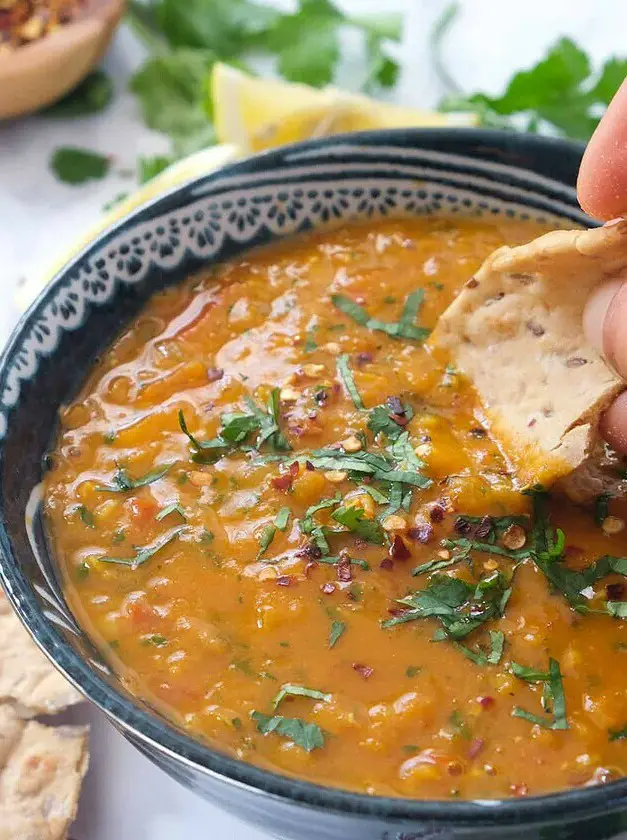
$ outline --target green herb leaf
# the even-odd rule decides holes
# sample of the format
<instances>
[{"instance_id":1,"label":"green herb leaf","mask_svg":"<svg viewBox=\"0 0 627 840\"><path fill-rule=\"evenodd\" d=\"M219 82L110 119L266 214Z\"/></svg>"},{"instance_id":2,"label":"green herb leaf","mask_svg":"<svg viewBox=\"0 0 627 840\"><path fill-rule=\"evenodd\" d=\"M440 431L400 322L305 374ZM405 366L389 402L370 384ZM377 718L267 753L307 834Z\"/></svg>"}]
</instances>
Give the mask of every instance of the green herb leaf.
<instances>
[{"instance_id":1,"label":"green herb leaf","mask_svg":"<svg viewBox=\"0 0 627 840\"><path fill-rule=\"evenodd\" d=\"M609 741L612 742L618 740L623 740L627 739L627 725L621 729L617 730L608 730Z\"/></svg>"},{"instance_id":2,"label":"green herb leaf","mask_svg":"<svg viewBox=\"0 0 627 840\"><path fill-rule=\"evenodd\" d=\"M627 617L627 601L608 601L606 605L608 613L614 617L623 619Z\"/></svg>"},{"instance_id":3,"label":"green herb leaf","mask_svg":"<svg viewBox=\"0 0 627 840\"><path fill-rule=\"evenodd\" d=\"M167 466L150 471L140 478L134 479L131 477L126 469L119 469L113 476L114 485L99 485L96 489L103 492L124 493L146 486L162 478L169 470L171 464Z\"/></svg>"},{"instance_id":4,"label":"green herb leaf","mask_svg":"<svg viewBox=\"0 0 627 840\"><path fill-rule=\"evenodd\" d=\"M405 673L407 677L412 678L418 675L422 672L422 666L407 666Z\"/></svg>"},{"instance_id":5,"label":"green herb leaf","mask_svg":"<svg viewBox=\"0 0 627 840\"><path fill-rule=\"evenodd\" d=\"M134 569L145 563L174 540L184 529L182 528L177 528L149 545L141 548L135 548L136 553L134 557L130 558L118 558L105 556L98 558L99 562L115 564L127 566Z\"/></svg>"},{"instance_id":6,"label":"green herb leaf","mask_svg":"<svg viewBox=\"0 0 627 840\"><path fill-rule=\"evenodd\" d=\"M113 83L107 74L103 70L99 69L92 72L76 87L57 102L48 107L42 112L42 116L48 116L66 118L85 116L99 112L105 109L112 101L114 92Z\"/></svg>"},{"instance_id":7,"label":"green herb leaf","mask_svg":"<svg viewBox=\"0 0 627 840\"><path fill-rule=\"evenodd\" d=\"M551 710L553 715L552 719L535 715L517 706L512 710L512 716L522 718L534 724L553 730L564 730L569 728L567 719L562 677L559 664L556 660L549 658L549 670L547 674L518 666L517 667L522 679L531 682L544 682L543 705ZM512 672L516 674L512 662Z\"/></svg>"},{"instance_id":8,"label":"green herb leaf","mask_svg":"<svg viewBox=\"0 0 627 840\"><path fill-rule=\"evenodd\" d=\"M58 179L68 184L77 185L84 183L90 180L99 180L105 177L110 167L110 159L98 153L75 147L62 147L55 150L51 159L50 165Z\"/></svg>"},{"instance_id":9,"label":"green herb leaf","mask_svg":"<svg viewBox=\"0 0 627 840\"><path fill-rule=\"evenodd\" d=\"M279 691L273 699L273 708L276 710L282 701L289 696L294 697L299 696L321 701L328 702L331 700L331 694L296 684L287 683L282 685Z\"/></svg>"},{"instance_id":10,"label":"green herb leaf","mask_svg":"<svg viewBox=\"0 0 627 840\"><path fill-rule=\"evenodd\" d=\"M170 156L160 155L150 157L138 157L138 180L141 185L151 180L162 172L174 162L174 158Z\"/></svg>"},{"instance_id":11,"label":"green herb leaf","mask_svg":"<svg viewBox=\"0 0 627 840\"><path fill-rule=\"evenodd\" d=\"M291 515L291 510L288 506L284 506L278 512L274 523L277 529L281 531L285 531Z\"/></svg>"},{"instance_id":12,"label":"green herb leaf","mask_svg":"<svg viewBox=\"0 0 627 840\"><path fill-rule=\"evenodd\" d=\"M335 294L330 297L334 306L339 309L359 324L373 331L380 331L386 333L389 337L397 339L404 338L423 342L430 335L430 330L414 326L412 321L419 309L423 299L423 290L419 290L408 296L399 322L388 323L371 317L365 309L351 299L341 294Z\"/></svg>"},{"instance_id":13,"label":"green herb leaf","mask_svg":"<svg viewBox=\"0 0 627 840\"><path fill-rule=\"evenodd\" d=\"M81 521L88 527L92 529L96 528L95 520L93 515L89 509L84 505L82 504L77 507Z\"/></svg>"},{"instance_id":14,"label":"green herb leaf","mask_svg":"<svg viewBox=\"0 0 627 840\"><path fill-rule=\"evenodd\" d=\"M385 405L379 405L370 411L368 419L368 427L374 435L382 433L391 441L398 439L401 435L406 433L404 427L400 425L392 419L389 407ZM413 408L408 404L404 403L403 408L408 421L412 419L413 415Z\"/></svg>"},{"instance_id":15,"label":"green herb leaf","mask_svg":"<svg viewBox=\"0 0 627 840\"><path fill-rule=\"evenodd\" d=\"M329 648L332 648L336 645L340 638L346 630L346 622L339 620L333 620L332 623L329 638Z\"/></svg>"},{"instance_id":16,"label":"green herb leaf","mask_svg":"<svg viewBox=\"0 0 627 840\"><path fill-rule=\"evenodd\" d=\"M179 503L173 503L161 509L155 517L156 521L160 521L169 515L176 512L185 520L186 520L185 512Z\"/></svg>"},{"instance_id":17,"label":"green herb leaf","mask_svg":"<svg viewBox=\"0 0 627 840\"><path fill-rule=\"evenodd\" d=\"M337 358L337 369L340 377L348 394L351 398L354 405L357 409L362 410L365 408L362 400L355 383L352 372L349 366L349 358L348 354L340 354Z\"/></svg>"},{"instance_id":18,"label":"green herb leaf","mask_svg":"<svg viewBox=\"0 0 627 840\"><path fill-rule=\"evenodd\" d=\"M277 734L289 739L308 752L324 746L324 734L318 725L306 722L297 718L287 718L279 715L271 716L254 711L251 716L256 723L258 731L265 735L275 732Z\"/></svg>"},{"instance_id":19,"label":"green herb leaf","mask_svg":"<svg viewBox=\"0 0 627 840\"><path fill-rule=\"evenodd\" d=\"M259 543L259 550L257 556L258 559L264 554L271 544L276 534L277 528L273 524L269 524L263 527Z\"/></svg>"},{"instance_id":20,"label":"green herb leaf","mask_svg":"<svg viewBox=\"0 0 627 840\"><path fill-rule=\"evenodd\" d=\"M356 534L362 539L371 543L382 545L385 540L385 534L378 521L365 518L364 509L350 506L339 507L339 508L332 513L332 518Z\"/></svg>"}]
</instances>

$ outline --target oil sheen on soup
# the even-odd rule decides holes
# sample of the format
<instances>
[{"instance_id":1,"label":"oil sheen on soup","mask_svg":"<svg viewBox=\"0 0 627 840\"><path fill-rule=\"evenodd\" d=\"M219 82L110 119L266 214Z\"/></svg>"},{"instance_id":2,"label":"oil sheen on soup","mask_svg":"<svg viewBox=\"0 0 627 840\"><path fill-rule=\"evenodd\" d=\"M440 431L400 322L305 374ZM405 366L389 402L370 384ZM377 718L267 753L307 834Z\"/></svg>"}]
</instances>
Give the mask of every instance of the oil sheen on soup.
<instances>
[{"instance_id":1,"label":"oil sheen on soup","mask_svg":"<svg viewBox=\"0 0 627 840\"><path fill-rule=\"evenodd\" d=\"M348 226L287 241L202 273L155 296L100 360L73 403L64 408L45 486L45 511L70 606L130 689L195 736L245 761L312 781L374 794L427 798L517 797L606 782L627 769L627 652L624 508L619 501L600 498L593 510L577 509L538 488L523 489L491 437L472 389L451 365L423 346L439 315L495 246L525 242L543 231L538 225L510 220L421 219Z\"/></svg>"}]
</instances>

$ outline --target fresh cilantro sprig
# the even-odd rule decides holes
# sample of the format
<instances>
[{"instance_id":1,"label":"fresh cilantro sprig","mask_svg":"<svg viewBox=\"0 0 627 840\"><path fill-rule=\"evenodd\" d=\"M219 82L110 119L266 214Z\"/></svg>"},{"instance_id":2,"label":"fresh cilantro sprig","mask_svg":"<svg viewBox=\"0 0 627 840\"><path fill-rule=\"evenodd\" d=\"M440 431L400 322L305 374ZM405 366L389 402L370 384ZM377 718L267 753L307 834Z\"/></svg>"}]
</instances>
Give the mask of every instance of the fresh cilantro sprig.
<instances>
[{"instance_id":1,"label":"fresh cilantro sprig","mask_svg":"<svg viewBox=\"0 0 627 840\"><path fill-rule=\"evenodd\" d=\"M267 715L257 711L253 711L251 717L256 723L257 730L264 735L274 733L287 738L308 752L324 746L325 738L322 730L316 723L310 723L298 718L289 718L279 715Z\"/></svg>"},{"instance_id":2,"label":"fresh cilantro sprig","mask_svg":"<svg viewBox=\"0 0 627 840\"><path fill-rule=\"evenodd\" d=\"M279 691L275 696L272 702L273 707L275 711L286 697L304 697L315 700L319 700L328 703L331 699L331 694L297 684L287 683L282 685Z\"/></svg>"},{"instance_id":3,"label":"fresh cilantro sprig","mask_svg":"<svg viewBox=\"0 0 627 840\"><path fill-rule=\"evenodd\" d=\"M518 678L531 683L539 683L543 684L542 703L543 710L553 716L549 718L536 715L527 711L521 707L515 706L512 712L512 716L521 718L547 729L558 730L564 730L569 728L566 712L566 707L562 676L559 663L555 659L549 658L549 672L542 672L522 666L516 663L512 663L512 673Z\"/></svg>"},{"instance_id":4,"label":"fresh cilantro sprig","mask_svg":"<svg viewBox=\"0 0 627 840\"><path fill-rule=\"evenodd\" d=\"M98 485L96 489L103 492L120 493L125 493L151 484L162 478L169 470L171 464L151 471L138 478L132 478L126 469L118 469L113 477L113 485Z\"/></svg>"},{"instance_id":5,"label":"fresh cilantro sprig","mask_svg":"<svg viewBox=\"0 0 627 840\"><path fill-rule=\"evenodd\" d=\"M430 330L422 327L417 327L414 323L424 299L424 291L420 289L408 295L401 315L398 322L385 322L377 318L370 316L366 309L350 298L342 294L332 294L331 299L334 306L348 316L358 324L372 331L385 332L390 338L414 340L423 343L430 334Z\"/></svg>"},{"instance_id":6,"label":"fresh cilantro sprig","mask_svg":"<svg viewBox=\"0 0 627 840\"><path fill-rule=\"evenodd\" d=\"M135 556L130 558L123 558L104 556L98 558L99 562L126 566L134 569L144 564L150 559L173 541L184 529L178 528L171 531L151 544L140 548L135 548Z\"/></svg>"}]
</instances>

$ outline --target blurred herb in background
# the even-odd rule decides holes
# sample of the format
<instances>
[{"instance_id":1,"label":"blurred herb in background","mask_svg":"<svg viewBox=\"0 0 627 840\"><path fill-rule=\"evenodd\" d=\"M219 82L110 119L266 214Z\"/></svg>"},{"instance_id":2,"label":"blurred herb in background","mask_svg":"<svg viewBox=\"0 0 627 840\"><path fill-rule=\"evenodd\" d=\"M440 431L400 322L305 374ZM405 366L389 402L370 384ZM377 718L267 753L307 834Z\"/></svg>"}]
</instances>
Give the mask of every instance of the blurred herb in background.
<instances>
[{"instance_id":1,"label":"blurred herb in background","mask_svg":"<svg viewBox=\"0 0 627 840\"><path fill-rule=\"evenodd\" d=\"M528 131L552 131L577 140L587 140L594 130L601 116L627 74L627 59L611 57L598 69L593 68L589 56L570 38L560 38L549 50L546 56L530 69L518 72L512 77L501 96L492 97L480 92L466 96L449 73L442 56L442 44L458 13L458 4L451 4L433 30L432 45L434 65L441 80L451 93L440 104L440 109L446 111L475 111L484 127L522 128Z\"/></svg>"}]
</instances>

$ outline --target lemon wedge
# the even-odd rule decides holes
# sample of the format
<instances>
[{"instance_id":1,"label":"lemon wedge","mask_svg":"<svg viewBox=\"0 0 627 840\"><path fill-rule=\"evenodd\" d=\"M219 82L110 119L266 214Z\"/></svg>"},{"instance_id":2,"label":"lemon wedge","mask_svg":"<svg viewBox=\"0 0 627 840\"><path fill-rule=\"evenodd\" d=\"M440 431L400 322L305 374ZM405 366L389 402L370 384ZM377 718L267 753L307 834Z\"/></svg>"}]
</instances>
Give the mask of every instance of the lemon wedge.
<instances>
[{"instance_id":1,"label":"lemon wedge","mask_svg":"<svg viewBox=\"0 0 627 840\"><path fill-rule=\"evenodd\" d=\"M248 153L260 151L288 143L353 131L383 128L476 125L476 115L463 113L449 114L404 107L376 100L330 87L320 90L301 84L290 83L275 79L253 77L238 69L222 63L216 63L213 68L210 83L216 132L219 142L235 144Z\"/></svg>"}]
</instances>

